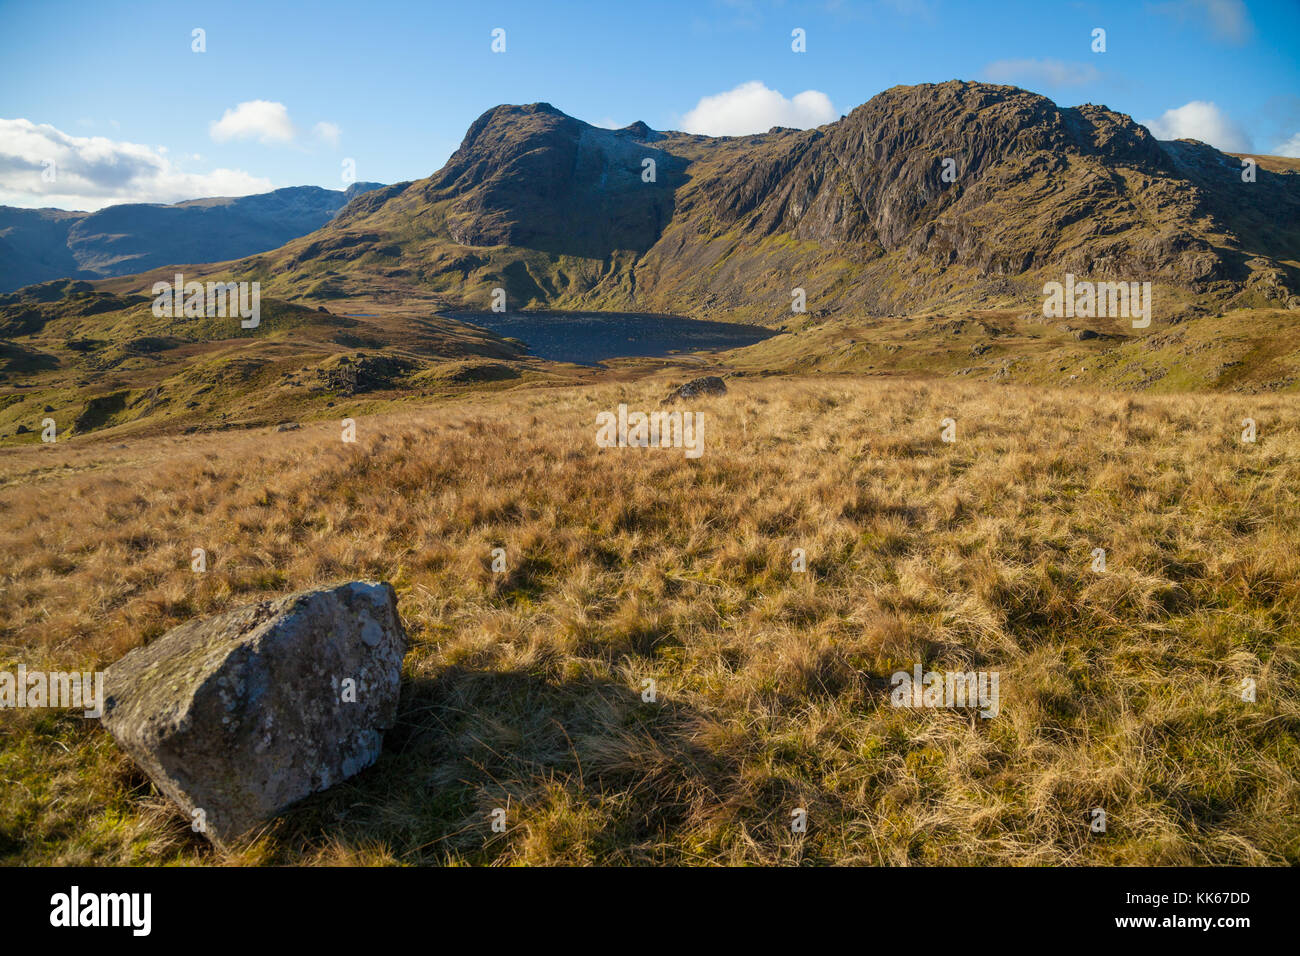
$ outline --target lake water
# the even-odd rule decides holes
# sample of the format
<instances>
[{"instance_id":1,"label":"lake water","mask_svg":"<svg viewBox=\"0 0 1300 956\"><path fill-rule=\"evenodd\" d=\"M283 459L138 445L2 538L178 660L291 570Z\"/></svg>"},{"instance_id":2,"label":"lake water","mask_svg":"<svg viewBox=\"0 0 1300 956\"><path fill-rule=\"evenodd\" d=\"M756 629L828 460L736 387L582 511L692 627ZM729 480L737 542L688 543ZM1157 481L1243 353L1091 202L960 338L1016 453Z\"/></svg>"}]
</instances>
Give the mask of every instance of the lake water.
<instances>
[{"instance_id":1,"label":"lake water","mask_svg":"<svg viewBox=\"0 0 1300 956\"><path fill-rule=\"evenodd\" d=\"M754 344L778 333L759 326L697 320L668 315L600 312L532 312L528 313L442 312L443 316L482 328L500 336L515 338L527 344L531 354L546 359L594 366L607 359L621 357L657 357L697 351L717 351Z\"/></svg>"}]
</instances>

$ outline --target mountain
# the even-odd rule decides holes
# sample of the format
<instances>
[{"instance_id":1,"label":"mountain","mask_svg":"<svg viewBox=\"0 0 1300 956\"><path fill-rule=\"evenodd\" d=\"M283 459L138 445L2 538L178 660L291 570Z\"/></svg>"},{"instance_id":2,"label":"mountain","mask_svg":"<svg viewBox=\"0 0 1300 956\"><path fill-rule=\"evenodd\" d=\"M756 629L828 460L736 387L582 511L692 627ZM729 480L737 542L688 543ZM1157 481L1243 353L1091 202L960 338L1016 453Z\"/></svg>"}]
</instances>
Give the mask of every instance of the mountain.
<instances>
[{"instance_id":1,"label":"mountain","mask_svg":"<svg viewBox=\"0 0 1300 956\"><path fill-rule=\"evenodd\" d=\"M57 278L98 278L123 275L164 265L228 260L271 249L326 224L350 200L382 184L356 182L341 192L306 185L243 197L199 199L173 204L119 204L92 213L0 207L0 293Z\"/></svg>"},{"instance_id":2,"label":"mountain","mask_svg":"<svg viewBox=\"0 0 1300 956\"><path fill-rule=\"evenodd\" d=\"M494 288L505 288L511 307L645 310L780 324L789 321L792 287L805 288L810 315L913 313L951 306L1028 308L1041 303L1041 283L1066 275L1154 283L1167 317L1222 307L1287 306L1300 288L1300 177L1259 164L1253 183L1242 179L1243 161L1195 141L1160 142L1132 119L1101 106L1059 107L1046 97L1013 87L953 81L889 89L835 123L807 131L776 129L762 135L716 138L652 130L641 122L617 131L592 127L546 104L495 107L477 120L443 169L423 180L378 189L355 201L322 229L222 269L262 281L287 298L402 298L484 309ZM655 163L652 183L642 176L649 159Z\"/></svg>"},{"instance_id":3,"label":"mountain","mask_svg":"<svg viewBox=\"0 0 1300 956\"><path fill-rule=\"evenodd\" d=\"M216 251L171 244L152 269L115 221L138 210L188 223L240 219L275 229L314 198L300 191L165 207L123 207L73 221L64 253L104 270L134 264L146 271L89 282L61 279L0 296L0 438L28 441L45 414L74 423L74 433L107 427L210 427L330 414L355 400L378 404L533 379L571 381L582 372L526 354L531 310L639 312L758 324L780 334L706 359L718 371L949 377L1072 388L1265 392L1300 389L1300 178L1292 161L1261 156L1243 179L1243 160L1194 141L1160 142L1130 118L1096 105L1065 108L1017 87L956 82L890 89L836 122L813 130L718 138L652 130L642 122L620 129L595 128L545 104L496 107L477 119L445 166L429 178L359 191L341 209L317 211L323 225L269 250L229 261L184 266L185 280L259 281L266 320L255 330L229 318L158 318L151 310L151 286L181 270L161 263L213 257ZM1152 323L1136 330L1127 316L1043 318L1043 285L1067 276L1152 284ZM501 288L514 321L508 328L479 320ZM55 234L73 214L28 216L24 229ZM807 313L792 313L791 289L806 291ZM99 242L77 239L87 220L99 224ZM582 319L560 314L547 321L576 328ZM67 269L53 250L43 266ZM182 229L188 243L205 231Z\"/></svg>"},{"instance_id":4,"label":"mountain","mask_svg":"<svg viewBox=\"0 0 1300 956\"><path fill-rule=\"evenodd\" d=\"M81 212L52 209L30 209L0 206L0 293L31 284L61 277L90 277L77 261L68 244L70 229L89 214Z\"/></svg>"}]
</instances>

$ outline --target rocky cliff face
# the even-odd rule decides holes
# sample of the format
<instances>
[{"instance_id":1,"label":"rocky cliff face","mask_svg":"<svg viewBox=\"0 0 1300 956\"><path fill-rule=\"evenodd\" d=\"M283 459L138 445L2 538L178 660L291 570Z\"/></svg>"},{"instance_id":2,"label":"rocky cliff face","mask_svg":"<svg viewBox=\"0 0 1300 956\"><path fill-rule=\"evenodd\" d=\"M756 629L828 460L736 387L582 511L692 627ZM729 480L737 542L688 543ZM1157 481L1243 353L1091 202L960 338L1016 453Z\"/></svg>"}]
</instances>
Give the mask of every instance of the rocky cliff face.
<instances>
[{"instance_id":1,"label":"rocky cliff face","mask_svg":"<svg viewBox=\"0 0 1300 956\"><path fill-rule=\"evenodd\" d=\"M1088 183L1092 165L1124 166L1154 176L1170 173L1170 165L1147 131L1121 116L1093 107L1062 110L1045 98L1020 90L965 84L890 89L830 127L790 138L777 156L760 155L720 180L716 206L720 219L733 220L753 212L752 226L762 233L786 232L800 239L822 242L875 244L890 252L911 244L918 251L970 253L971 246L951 228L924 231L919 241L910 242L923 226L946 219L959 220L983 202L1005 200L1020 185L1038 177L1060 181L1052 203L1064 202L1081 191L1100 201L1096 183ZM1015 217L1002 216L997 228L1042 204L1025 194ZM1118 190L1102 189L1109 200Z\"/></svg>"},{"instance_id":2,"label":"rocky cliff face","mask_svg":"<svg viewBox=\"0 0 1300 956\"><path fill-rule=\"evenodd\" d=\"M759 248L764 240L780 238L806 243L855 265L869 289L836 288L838 276L826 275L815 254L791 258L788 284L815 286L825 306L863 305L880 310L920 306L958 291L997 295L1009 280L1043 270L1168 283L1192 292L1234 296L1250 278L1242 257L1247 246L1268 257L1294 257L1300 249L1294 234L1269 243L1253 228L1231 230L1245 210L1273 208L1300 214L1300 179L1261 173L1254 184L1240 181L1241 162L1197 143L1197 149L1217 156L1213 175L1192 173L1178 158L1192 146L1171 143L1173 154L1130 118L1096 106L1061 109L1046 98L1014 88L956 82L888 90L837 123L812 131L781 136L745 152L710 184L706 203L714 219ZM704 259L717 240L698 233L682 241ZM727 256L743 270L744 251ZM672 269L666 256L659 267Z\"/></svg>"},{"instance_id":3,"label":"rocky cliff face","mask_svg":"<svg viewBox=\"0 0 1300 956\"><path fill-rule=\"evenodd\" d=\"M1165 301L1285 306L1300 288L1300 177L1257 169L1254 182L1242 181L1242 161L1199 143L1160 143L1128 117L1094 104L1064 109L1043 96L1012 87L955 81L886 90L836 123L808 131L778 129L756 136L714 138L651 130L641 122L618 131L592 127L545 104L497 107L478 118L445 168L427 179L370 192L319 232L238 265L288 297L392 294L429 297L460 307L486 308L493 288L506 288L511 307L636 309L779 323L789 319L792 287L804 288L810 313L885 313L944 305L1020 305L1041 297L1042 282L1069 273L1099 279L1152 282L1169 291Z\"/></svg>"},{"instance_id":4,"label":"rocky cliff face","mask_svg":"<svg viewBox=\"0 0 1300 956\"><path fill-rule=\"evenodd\" d=\"M683 180L684 160L649 144L652 133L643 123L617 131L598 129L566 115L545 103L522 107L498 107L478 118L444 169L421 185L420 193L431 202L446 200L446 230L456 243L471 246L509 245L583 257L600 258L615 250L648 251L672 215L674 190Z\"/></svg>"}]
</instances>

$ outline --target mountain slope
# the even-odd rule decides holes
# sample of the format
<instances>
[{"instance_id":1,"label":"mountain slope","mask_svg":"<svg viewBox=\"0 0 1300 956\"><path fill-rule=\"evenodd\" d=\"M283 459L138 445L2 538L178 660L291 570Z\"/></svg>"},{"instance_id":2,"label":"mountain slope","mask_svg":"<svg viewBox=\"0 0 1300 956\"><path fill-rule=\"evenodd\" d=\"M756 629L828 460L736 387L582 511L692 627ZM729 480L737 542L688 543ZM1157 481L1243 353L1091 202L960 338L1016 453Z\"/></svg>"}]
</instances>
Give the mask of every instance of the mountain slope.
<instances>
[{"instance_id":1,"label":"mountain slope","mask_svg":"<svg viewBox=\"0 0 1300 956\"><path fill-rule=\"evenodd\" d=\"M88 214L56 209L29 209L0 206L0 293L27 285L59 278L90 278L94 276L81 267L68 245L68 238L71 228Z\"/></svg>"},{"instance_id":2,"label":"mountain slope","mask_svg":"<svg viewBox=\"0 0 1300 956\"><path fill-rule=\"evenodd\" d=\"M173 204L119 204L91 213L0 207L0 293L56 278L97 278L122 275L169 264L222 261L271 249L326 224L351 199L381 184L356 182L343 191L308 186L292 187L252 196L199 199Z\"/></svg>"},{"instance_id":3,"label":"mountain slope","mask_svg":"<svg viewBox=\"0 0 1300 956\"><path fill-rule=\"evenodd\" d=\"M342 415L372 403L453 393L464 387L531 378L538 365L515 343L442 317L354 317L262 296L257 327L243 328L240 316L205 315L179 319L155 314L151 296L95 292L89 282L61 280L0 295L0 442L37 444L43 420L54 419L61 439L107 428L189 430L248 426L321 415L337 406Z\"/></svg>"},{"instance_id":4,"label":"mountain slope","mask_svg":"<svg viewBox=\"0 0 1300 956\"><path fill-rule=\"evenodd\" d=\"M791 289L805 288L812 314L917 312L950 305L1024 307L1041 302L1041 284L1070 272L1082 277L1155 283L1166 317L1229 306L1287 307L1300 285L1300 177L1258 168L1255 182L1242 182L1240 160L1198 143L1160 143L1128 117L1095 105L1064 108L1039 95L1012 87L954 81L886 90L841 120L814 130L719 138L656 132L639 123L619 131L594 128L545 105L494 108L477 120L445 168L427 179L375 191L320 230L272 252L231 264L230 271L269 283L286 298L414 297L466 308L487 306L492 288L505 288L510 307L639 309L780 324L790 319ZM656 161L655 182L641 178L645 159Z\"/></svg>"}]
</instances>

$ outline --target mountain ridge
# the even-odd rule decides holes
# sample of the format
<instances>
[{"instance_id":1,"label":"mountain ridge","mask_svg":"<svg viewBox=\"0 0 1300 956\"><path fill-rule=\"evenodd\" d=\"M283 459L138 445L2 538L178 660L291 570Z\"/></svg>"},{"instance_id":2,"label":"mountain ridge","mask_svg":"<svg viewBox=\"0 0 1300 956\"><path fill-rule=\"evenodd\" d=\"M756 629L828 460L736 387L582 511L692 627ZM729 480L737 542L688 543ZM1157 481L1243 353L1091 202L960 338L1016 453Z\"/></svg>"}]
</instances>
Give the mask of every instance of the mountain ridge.
<instances>
[{"instance_id":1,"label":"mountain ridge","mask_svg":"<svg viewBox=\"0 0 1300 956\"><path fill-rule=\"evenodd\" d=\"M312 186L289 187L243 197L208 197L172 203L123 203L90 212L0 206L0 293L56 278L95 279L129 274L162 265L222 261L271 249L325 224L355 197L382 184L355 182L342 191Z\"/></svg>"},{"instance_id":2,"label":"mountain ridge","mask_svg":"<svg viewBox=\"0 0 1300 956\"><path fill-rule=\"evenodd\" d=\"M816 129L716 138L633 125L615 131L589 125L545 103L491 108L477 119L444 167L429 177L377 191L316 232L213 270L261 279L289 299L364 299L375 292L461 308L486 307L493 288L505 288L511 308L642 310L777 324L790 320L791 288L805 288L809 310L827 314L913 312L959 304L974 307L1024 306L1040 295L1042 280L1065 274L1150 280L1161 286L1168 316L1217 306L1289 305L1300 283L1300 178L1258 166L1255 183L1241 180L1242 162L1201 143L1162 143L1129 117L1098 105L1060 107L1044 96L1009 86L953 81L887 89L841 119ZM653 179L642 179L646 160L654 160Z\"/></svg>"}]
</instances>

